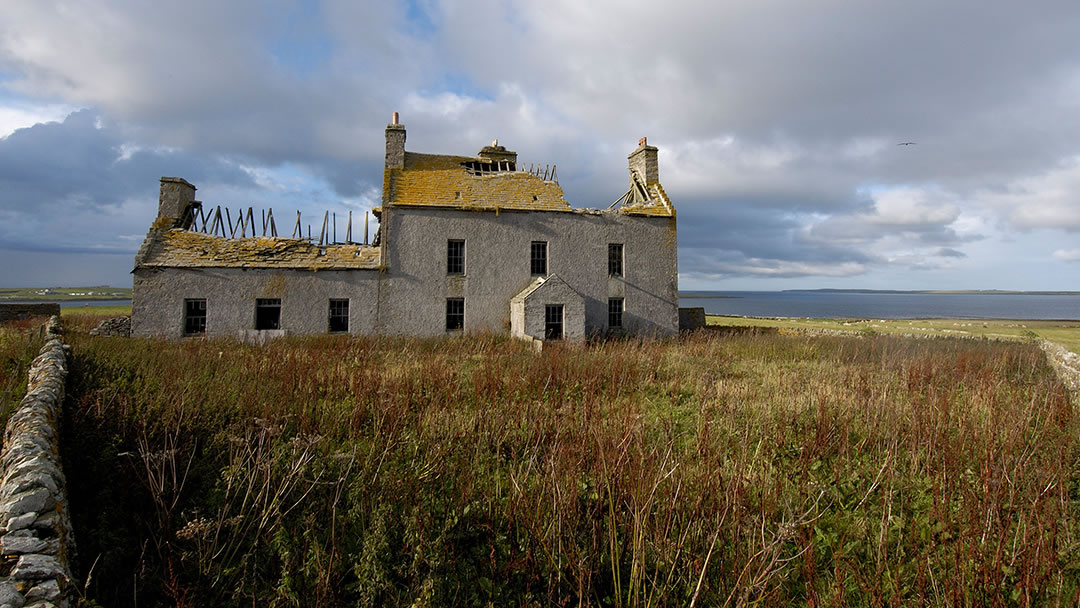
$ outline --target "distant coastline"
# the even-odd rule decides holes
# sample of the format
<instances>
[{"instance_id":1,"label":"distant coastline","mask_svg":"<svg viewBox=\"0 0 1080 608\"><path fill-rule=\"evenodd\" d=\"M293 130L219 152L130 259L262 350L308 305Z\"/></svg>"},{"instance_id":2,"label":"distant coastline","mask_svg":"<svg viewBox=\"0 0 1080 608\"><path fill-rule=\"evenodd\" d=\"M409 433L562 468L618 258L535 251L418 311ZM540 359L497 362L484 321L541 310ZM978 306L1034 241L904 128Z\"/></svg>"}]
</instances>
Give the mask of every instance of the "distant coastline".
<instances>
[{"instance_id":1,"label":"distant coastline","mask_svg":"<svg viewBox=\"0 0 1080 608\"><path fill-rule=\"evenodd\" d=\"M819 289L790 289L775 291L766 290L761 292L749 291L745 293L809 293L832 294L870 294L893 295L1000 295L1059 296L1080 296L1080 291L1030 291L1008 290L896 290L862 289L821 288ZM699 298L706 299L738 299L743 296L729 295L740 291L698 291L679 292L678 297L689 299Z\"/></svg>"},{"instance_id":2,"label":"distant coastline","mask_svg":"<svg viewBox=\"0 0 1080 608\"><path fill-rule=\"evenodd\" d=\"M893 290L867 289L852 289L823 288L819 289L795 289L783 290L783 292L798 293L822 293L855 294L902 294L933 295L937 294L948 295L1031 295L1044 296L1048 295L1061 296L1080 296L1080 291L1031 291L1009 290Z\"/></svg>"},{"instance_id":3,"label":"distant coastline","mask_svg":"<svg viewBox=\"0 0 1080 608\"><path fill-rule=\"evenodd\" d=\"M122 288L103 286L92 286L94 287L50 288L0 288L0 302L19 303L33 302L108 301L122 302L131 300L132 288Z\"/></svg>"}]
</instances>

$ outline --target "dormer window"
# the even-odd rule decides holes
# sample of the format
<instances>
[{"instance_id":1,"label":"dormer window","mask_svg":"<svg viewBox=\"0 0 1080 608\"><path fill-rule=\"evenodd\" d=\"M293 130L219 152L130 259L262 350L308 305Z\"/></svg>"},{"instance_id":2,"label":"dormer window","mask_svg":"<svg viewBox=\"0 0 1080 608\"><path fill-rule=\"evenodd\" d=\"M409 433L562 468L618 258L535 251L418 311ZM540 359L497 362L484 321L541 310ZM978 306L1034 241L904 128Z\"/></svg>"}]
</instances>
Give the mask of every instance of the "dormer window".
<instances>
[{"instance_id":1,"label":"dormer window","mask_svg":"<svg viewBox=\"0 0 1080 608\"><path fill-rule=\"evenodd\" d=\"M488 175L498 173L511 172L516 171L516 162L507 160L500 160L496 161L488 160L472 160L462 163L468 173L472 175Z\"/></svg>"}]
</instances>

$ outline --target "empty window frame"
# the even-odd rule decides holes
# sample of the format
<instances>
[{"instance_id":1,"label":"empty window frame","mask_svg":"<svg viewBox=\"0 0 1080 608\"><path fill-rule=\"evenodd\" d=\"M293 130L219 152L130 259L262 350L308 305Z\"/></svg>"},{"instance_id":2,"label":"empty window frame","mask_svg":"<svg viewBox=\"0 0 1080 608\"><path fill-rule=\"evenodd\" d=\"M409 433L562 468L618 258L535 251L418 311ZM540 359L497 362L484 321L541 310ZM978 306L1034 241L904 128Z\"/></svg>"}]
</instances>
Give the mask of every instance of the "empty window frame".
<instances>
[{"instance_id":1,"label":"empty window frame","mask_svg":"<svg viewBox=\"0 0 1080 608\"><path fill-rule=\"evenodd\" d=\"M184 299L184 335L191 335L202 334L206 332L206 299Z\"/></svg>"},{"instance_id":2,"label":"empty window frame","mask_svg":"<svg viewBox=\"0 0 1080 608\"><path fill-rule=\"evenodd\" d=\"M328 330L332 333L340 333L349 331L349 299L329 299L329 309Z\"/></svg>"},{"instance_id":3,"label":"empty window frame","mask_svg":"<svg viewBox=\"0 0 1080 608\"><path fill-rule=\"evenodd\" d=\"M608 301L608 326L611 328L621 328L623 323L624 298L610 298Z\"/></svg>"},{"instance_id":4,"label":"empty window frame","mask_svg":"<svg viewBox=\"0 0 1080 608\"><path fill-rule=\"evenodd\" d=\"M560 340L563 336L563 318L564 306L561 304L547 304L545 307L545 340Z\"/></svg>"},{"instance_id":5,"label":"empty window frame","mask_svg":"<svg viewBox=\"0 0 1080 608\"><path fill-rule=\"evenodd\" d=\"M276 298L272 299L261 298L256 300L256 309L255 330L275 330L280 328L281 300Z\"/></svg>"},{"instance_id":6,"label":"empty window frame","mask_svg":"<svg viewBox=\"0 0 1080 608\"><path fill-rule=\"evenodd\" d=\"M608 245L608 276L619 277L623 276L623 244L619 243L617 244L613 243Z\"/></svg>"},{"instance_id":7,"label":"empty window frame","mask_svg":"<svg viewBox=\"0 0 1080 608\"><path fill-rule=\"evenodd\" d=\"M548 274L547 241L532 241L530 251L530 260L531 274L535 276L545 276Z\"/></svg>"},{"instance_id":8,"label":"empty window frame","mask_svg":"<svg viewBox=\"0 0 1080 608\"><path fill-rule=\"evenodd\" d=\"M464 298L447 298L446 303L446 331L460 331L464 329L465 302Z\"/></svg>"},{"instance_id":9,"label":"empty window frame","mask_svg":"<svg viewBox=\"0 0 1080 608\"><path fill-rule=\"evenodd\" d=\"M465 273L465 241L452 239L447 241L447 275L461 275Z\"/></svg>"}]
</instances>

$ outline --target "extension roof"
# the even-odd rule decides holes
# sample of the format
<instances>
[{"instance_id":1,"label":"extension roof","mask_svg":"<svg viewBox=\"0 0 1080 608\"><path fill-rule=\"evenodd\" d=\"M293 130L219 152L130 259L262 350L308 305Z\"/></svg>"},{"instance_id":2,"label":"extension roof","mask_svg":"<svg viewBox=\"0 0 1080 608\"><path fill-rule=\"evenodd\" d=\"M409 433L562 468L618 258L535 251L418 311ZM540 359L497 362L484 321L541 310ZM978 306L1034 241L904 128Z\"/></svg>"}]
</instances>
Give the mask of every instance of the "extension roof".
<instances>
[{"instance_id":1,"label":"extension roof","mask_svg":"<svg viewBox=\"0 0 1080 608\"><path fill-rule=\"evenodd\" d=\"M153 228L137 260L136 266L187 268L272 268L322 270L345 269L378 269L381 261L380 248L355 244L339 244L320 246L303 239L271 237L227 238L175 228L155 232Z\"/></svg>"}]
</instances>

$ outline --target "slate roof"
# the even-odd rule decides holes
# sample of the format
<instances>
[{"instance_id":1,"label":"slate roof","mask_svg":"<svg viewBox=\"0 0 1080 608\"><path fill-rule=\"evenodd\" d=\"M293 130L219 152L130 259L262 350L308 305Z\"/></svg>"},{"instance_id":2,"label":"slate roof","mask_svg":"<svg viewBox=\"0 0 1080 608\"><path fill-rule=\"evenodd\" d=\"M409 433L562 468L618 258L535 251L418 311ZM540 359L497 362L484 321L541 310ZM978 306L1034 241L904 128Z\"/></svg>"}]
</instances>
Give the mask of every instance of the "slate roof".
<instances>
[{"instance_id":1,"label":"slate roof","mask_svg":"<svg viewBox=\"0 0 1080 608\"><path fill-rule=\"evenodd\" d=\"M473 157L425 154L405 152L404 169L387 169L384 177L385 201L394 206L417 206L480 210L567 211L573 210L563 196L563 191L558 184L523 171L507 171L481 175L469 174L464 163L479 160Z\"/></svg>"},{"instance_id":2,"label":"slate roof","mask_svg":"<svg viewBox=\"0 0 1080 608\"><path fill-rule=\"evenodd\" d=\"M202 268L284 268L318 270L347 269L379 269L381 260L381 248L354 244L337 244L320 247L306 240L275 237L227 238L173 228L150 236L151 241L145 255L136 265L154 267Z\"/></svg>"},{"instance_id":3,"label":"slate roof","mask_svg":"<svg viewBox=\"0 0 1080 608\"><path fill-rule=\"evenodd\" d=\"M630 215L642 215L662 217L671 217L675 215L675 211L673 206L662 186L658 182L647 186L650 198L648 202L625 204L619 208L619 212Z\"/></svg>"}]
</instances>

